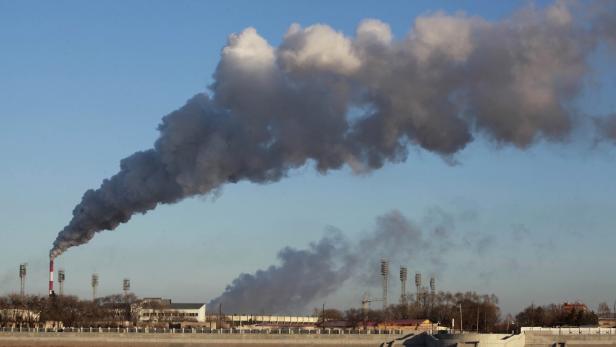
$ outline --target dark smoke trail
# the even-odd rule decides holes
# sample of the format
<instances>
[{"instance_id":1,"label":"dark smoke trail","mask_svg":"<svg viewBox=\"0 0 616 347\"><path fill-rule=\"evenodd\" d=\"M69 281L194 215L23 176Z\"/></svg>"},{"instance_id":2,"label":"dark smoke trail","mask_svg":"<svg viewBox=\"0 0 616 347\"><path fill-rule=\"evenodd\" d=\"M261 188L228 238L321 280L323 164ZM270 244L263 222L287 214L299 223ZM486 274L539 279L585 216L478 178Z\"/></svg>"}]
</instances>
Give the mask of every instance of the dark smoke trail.
<instances>
[{"instance_id":1,"label":"dark smoke trail","mask_svg":"<svg viewBox=\"0 0 616 347\"><path fill-rule=\"evenodd\" d=\"M214 76L212 96L196 95L181 108L165 117L160 126L160 136L153 149L136 153L122 161L120 172L104 182L98 189L87 191L73 212L73 219L59 234L49 254L55 258L70 247L88 242L97 232L114 229L137 213L145 213L160 204L173 203L190 196L209 193L226 183L244 180L259 183L275 182L286 176L289 170L313 163L321 173L347 165L360 172L378 169L386 163L406 160L409 145L415 145L449 158L480 134L496 142L524 148L539 140L560 141L568 137L575 122L571 101L580 94L583 82L589 71L588 58L600 42L614 43L613 23L615 7L606 2L593 3L592 11L576 8L579 18L561 1L543 9L527 8L500 22L491 22L475 17L434 13L417 18L412 31L403 40L394 40L388 25L377 20L362 21L353 39L320 24L304 28L293 24L279 47L272 47L251 28L230 37ZM349 116L349 109L364 111L360 116Z\"/></svg>"},{"instance_id":2,"label":"dark smoke trail","mask_svg":"<svg viewBox=\"0 0 616 347\"><path fill-rule=\"evenodd\" d=\"M360 270L367 275L361 280L369 282L380 279L376 272L372 273L369 269L378 270L376 265L381 257L385 257L394 262L402 263L422 257L430 258L434 251L444 255L438 244L444 243L449 244L449 232L454 225L438 223L424 230L410 221L398 211L393 211L377 218L376 226L373 231L356 242L349 241L340 231L331 229L325 237L303 249L284 248L277 254L281 265L273 265L264 270L260 270L252 274L241 274L226 288L223 294L209 303L209 307L217 307L221 303L227 313L248 313L295 314L302 311L313 300L325 297L339 289L350 277L358 274ZM432 264L437 267L442 264Z\"/></svg>"}]
</instances>

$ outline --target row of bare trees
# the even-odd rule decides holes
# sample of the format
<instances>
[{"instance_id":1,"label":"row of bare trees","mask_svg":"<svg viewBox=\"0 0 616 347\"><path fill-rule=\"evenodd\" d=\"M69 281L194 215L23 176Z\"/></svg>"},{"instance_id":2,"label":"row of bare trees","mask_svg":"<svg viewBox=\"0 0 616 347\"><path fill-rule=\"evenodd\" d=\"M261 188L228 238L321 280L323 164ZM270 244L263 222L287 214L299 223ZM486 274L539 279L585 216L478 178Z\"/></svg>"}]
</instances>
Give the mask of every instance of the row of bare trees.
<instances>
[{"instance_id":1,"label":"row of bare trees","mask_svg":"<svg viewBox=\"0 0 616 347\"><path fill-rule=\"evenodd\" d=\"M546 327L569 326L594 326L598 324L598 316L594 312L583 309L564 309L562 305L550 304L551 305L539 306L532 305L527 307L522 311L516 315L516 321L519 326L542 326Z\"/></svg>"},{"instance_id":2,"label":"row of bare trees","mask_svg":"<svg viewBox=\"0 0 616 347\"><path fill-rule=\"evenodd\" d=\"M100 298L95 301L79 299L75 296L57 296L53 297L41 296L31 296L11 295L0 297L0 326L35 326L41 322L62 322L64 326L116 326L125 321L129 321L135 319L131 315L131 306L137 299L133 294L126 295L113 295Z\"/></svg>"},{"instance_id":3,"label":"row of bare trees","mask_svg":"<svg viewBox=\"0 0 616 347\"><path fill-rule=\"evenodd\" d=\"M471 330L485 332L490 332L502 330L500 318L500 309L498 305L498 298L494 295L481 295L474 292L457 293L445 292L438 292L433 295L427 294L418 301L407 304L390 305L384 310L366 310L354 308L349 309L344 312L333 309L329 309L319 313L321 322L324 314L326 320L344 320L352 326L358 327L367 322L379 323L389 321L415 319L428 319L433 322L442 324L450 327L452 320L455 320L455 328L460 329L460 318L462 317L464 330Z\"/></svg>"}]
</instances>

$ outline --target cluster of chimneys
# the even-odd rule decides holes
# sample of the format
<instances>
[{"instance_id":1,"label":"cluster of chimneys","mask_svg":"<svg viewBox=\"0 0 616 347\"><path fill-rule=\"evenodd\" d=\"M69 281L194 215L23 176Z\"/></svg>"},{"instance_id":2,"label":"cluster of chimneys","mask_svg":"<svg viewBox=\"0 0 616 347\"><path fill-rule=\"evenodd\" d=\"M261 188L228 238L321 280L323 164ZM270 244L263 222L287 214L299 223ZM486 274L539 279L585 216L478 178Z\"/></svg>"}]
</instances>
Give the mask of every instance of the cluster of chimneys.
<instances>
[{"instance_id":1,"label":"cluster of chimneys","mask_svg":"<svg viewBox=\"0 0 616 347\"><path fill-rule=\"evenodd\" d=\"M388 307L388 293L389 271L389 261L382 259L381 262L380 267L382 279L383 297L382 295L383 308ZM408 304L408 297L406 293L408 270L406 266L401 266L400 269L401 293L400 298L400 304L404 305ZM422 276L420 272L415 273L415 284L417 289L416 302L420 302L422 294L425 295L422 291ZM436 285L435 278L431 277L429 283L430 289L430 293L433 297L436 292Z\"/></svg>"}]
</instances>

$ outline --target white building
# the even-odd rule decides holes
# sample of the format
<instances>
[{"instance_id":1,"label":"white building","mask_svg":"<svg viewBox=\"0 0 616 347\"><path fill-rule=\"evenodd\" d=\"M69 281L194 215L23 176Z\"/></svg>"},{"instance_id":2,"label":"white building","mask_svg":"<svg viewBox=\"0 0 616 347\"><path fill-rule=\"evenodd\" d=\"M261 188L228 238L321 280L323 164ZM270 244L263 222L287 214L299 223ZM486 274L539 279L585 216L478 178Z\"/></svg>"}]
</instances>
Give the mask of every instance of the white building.
<instances>
[{"instance_id":1,"label":"white building","mask_svg":"<svg viewBox=\"0 0 616 347\"><path fill-rule=\"evenodd\" d=\"M143 307L139 309L139 322L195 322L204 323L206 320L206 305L203 303L170 303L156 307Z\"/></svg>"}]
</instances>

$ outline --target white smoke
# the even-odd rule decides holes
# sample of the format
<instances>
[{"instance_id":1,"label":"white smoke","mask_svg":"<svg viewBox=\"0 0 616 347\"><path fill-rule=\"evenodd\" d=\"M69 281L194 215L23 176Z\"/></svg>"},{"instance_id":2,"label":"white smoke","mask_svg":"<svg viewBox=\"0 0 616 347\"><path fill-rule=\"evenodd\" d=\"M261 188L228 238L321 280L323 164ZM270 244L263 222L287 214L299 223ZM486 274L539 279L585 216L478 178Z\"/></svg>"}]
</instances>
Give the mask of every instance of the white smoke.
<instances>
[{"instance_id":1,"label":"white smoke","mask_svg":"<svg viewBox=\"0 0 616 347\"><path fill-rule=\"evenodd\" d=\"M571 103L580 93L589 70L588 57L601 42L614 43L615 6L607 2L579 5L574 13L564 2L557 2L545 9L525 8L496 23L462 14L450 15L438 12L419 17L406 37L396 41L387 24L373 19L361 22L354 37L349 37L322 23L304 28L293 23L279 47L273 47L252 28L230 36L215 73L210 96L198 94L181 108L165 117L159 127L161 135L153 148L122 159L120 172L103 182L99 189L87 191L73 212L73 219L58 235L50 254L54 258L70 247L88 242L97 232L113 229L136 213L145 213L160 204L173 203L190 196L209 193L226 183L246 180L257 183L274 182L284 177L289 170L311 163L322 173L346 166L362 172L381 168L385 163L405 161L409 146L417 146L449 159L477 136L484 136L497 143L525 148L540 140L565 141L577 121L577 113ZM360 116L348 116L351 109L364 111Z\"/></svg>"}]
</instances>

